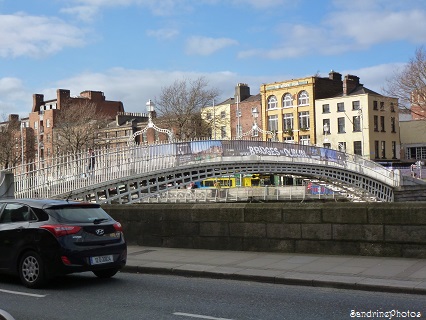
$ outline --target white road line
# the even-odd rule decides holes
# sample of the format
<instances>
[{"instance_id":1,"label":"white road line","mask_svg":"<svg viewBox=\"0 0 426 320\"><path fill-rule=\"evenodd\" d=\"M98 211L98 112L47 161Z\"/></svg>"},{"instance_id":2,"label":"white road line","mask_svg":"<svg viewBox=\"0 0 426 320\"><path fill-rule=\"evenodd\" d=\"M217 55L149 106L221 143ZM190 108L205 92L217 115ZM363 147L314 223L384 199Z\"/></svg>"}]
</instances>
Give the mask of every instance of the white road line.
<instances>
[{"instance_id":1,"label":"white road line","mask_svg":"<svg viewBox=\"0 0 426 320\"><path fill-rule=\"evenodd\" d=\"M8 290L0 289L0 293L1 292L12 294L28 296L40 298L46 297L47 295L34 294L22 292L16 291L12 291Z\"/></svg>"},{"instance_id":2,"label":"white road line","mask_svg":"<svg viewBox=\"0 0 426 320\"><path fill-rule=\"evenodd\" d=\"M202 315L192 314L186 313L176 312L172 314L174 315L183 316L189 317L202 319L217 320L231 320L233 319L224 318L220 318L208 316Z\"/></svg>"}]
</instances>

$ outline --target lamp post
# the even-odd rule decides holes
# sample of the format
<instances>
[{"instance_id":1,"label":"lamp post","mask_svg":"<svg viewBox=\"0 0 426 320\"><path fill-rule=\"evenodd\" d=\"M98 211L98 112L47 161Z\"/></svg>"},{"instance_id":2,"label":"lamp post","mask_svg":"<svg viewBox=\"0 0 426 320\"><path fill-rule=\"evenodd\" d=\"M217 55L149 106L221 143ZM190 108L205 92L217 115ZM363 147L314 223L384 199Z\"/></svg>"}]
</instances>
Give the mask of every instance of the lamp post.
<instances>
[{"instance_id":1,"label":"lamp post","mask_svg":"<svg viewBox=\"0 0 426 320\"><path fill-rule=\"evenodd\" d=\"M20 127L21 139L21 171L23 171L24 165L24 144L23 129L26 123L21 121Z\"/></svg>"}]
</instances>

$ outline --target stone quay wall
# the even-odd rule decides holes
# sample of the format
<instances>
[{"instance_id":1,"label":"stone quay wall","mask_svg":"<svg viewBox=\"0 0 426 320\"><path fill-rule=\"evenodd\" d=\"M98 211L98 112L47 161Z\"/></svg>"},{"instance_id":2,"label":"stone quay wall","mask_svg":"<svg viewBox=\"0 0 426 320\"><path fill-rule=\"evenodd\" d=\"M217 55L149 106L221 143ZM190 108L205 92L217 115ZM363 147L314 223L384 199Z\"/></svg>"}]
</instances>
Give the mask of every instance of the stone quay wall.
<instances>
[{"instance_id":1,"label":"stone quay wall","mask_svg":"<svg viewBox=\"0 0 426 320\"><path fill-rule=\"evenodd\" d=\"M221 250L252 251L346 255L384 256L417 258L426 258L426 202L388 203L314 203L259 203L163 204L111 205L102 206L111 216L122 224L128 244L132 245Z\"/></svg>"}]
</instances>

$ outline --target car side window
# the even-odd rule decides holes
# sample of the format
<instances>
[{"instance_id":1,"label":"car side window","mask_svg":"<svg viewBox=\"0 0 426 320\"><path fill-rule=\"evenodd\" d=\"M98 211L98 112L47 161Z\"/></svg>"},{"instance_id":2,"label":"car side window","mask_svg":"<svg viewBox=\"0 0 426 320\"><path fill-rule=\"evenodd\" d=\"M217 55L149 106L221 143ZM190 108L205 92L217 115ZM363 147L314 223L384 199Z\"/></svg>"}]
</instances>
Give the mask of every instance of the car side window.
<instances>
[{"instance_id":1,"label":"car side window","mask_svg":"<svg viewBox=\"0 0 426 320\"><path fill-rule=\"evenodd\" d=\"M29 221L31 217L31 213L29 209L30 208L25 205L16 203L8 203L4 208L2 214L0 218L0 223L7 223L22 222Z\"/></svg>"}]
</instances>

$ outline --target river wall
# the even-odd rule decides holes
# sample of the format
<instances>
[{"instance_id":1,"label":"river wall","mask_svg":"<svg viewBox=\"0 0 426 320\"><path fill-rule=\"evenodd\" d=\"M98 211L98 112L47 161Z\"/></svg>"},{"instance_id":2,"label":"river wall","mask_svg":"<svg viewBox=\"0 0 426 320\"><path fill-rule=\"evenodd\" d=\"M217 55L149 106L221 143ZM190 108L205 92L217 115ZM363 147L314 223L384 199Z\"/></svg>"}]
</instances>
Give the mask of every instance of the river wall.
<instances>
[{"instance_id":1,"label":"river wall","mask_svg":"<svg viewBox=\"0 0 426 320\"><path fill-rule=\"evenodd\" d=\"M128 243L133 245L220 250L255 251L341 255L387 256L395 257L426 258L426 202L390 203L249 203L169 204L107 205L102 206L112 217L122 223Z\"/></svg>"}]
</instances>

